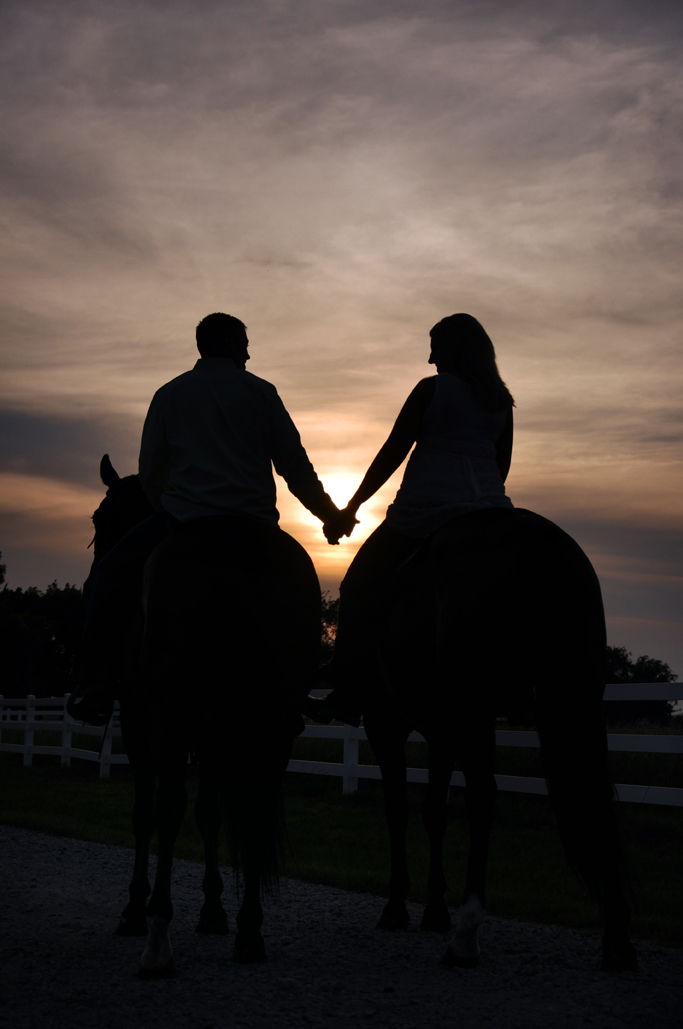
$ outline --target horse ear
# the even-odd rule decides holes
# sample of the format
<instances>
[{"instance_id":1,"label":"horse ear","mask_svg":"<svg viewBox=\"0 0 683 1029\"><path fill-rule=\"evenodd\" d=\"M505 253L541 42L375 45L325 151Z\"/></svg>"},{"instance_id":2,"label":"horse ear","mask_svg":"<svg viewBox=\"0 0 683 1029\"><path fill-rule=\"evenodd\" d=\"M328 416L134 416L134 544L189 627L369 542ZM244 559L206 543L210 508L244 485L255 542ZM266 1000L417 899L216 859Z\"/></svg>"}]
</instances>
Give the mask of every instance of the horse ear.
<instances>
[{"instance_id":1,"label":"horse ear","mask_svg":"<svg viewBox=\"0 0 683 1029\"><path fill-rule=\"evenodd\" d=\"M100 475L103 482L109 489L120 481L120 477L113 467L108 454L105 454L102 459L100 465Z\"/></svg>"}]
</instances>

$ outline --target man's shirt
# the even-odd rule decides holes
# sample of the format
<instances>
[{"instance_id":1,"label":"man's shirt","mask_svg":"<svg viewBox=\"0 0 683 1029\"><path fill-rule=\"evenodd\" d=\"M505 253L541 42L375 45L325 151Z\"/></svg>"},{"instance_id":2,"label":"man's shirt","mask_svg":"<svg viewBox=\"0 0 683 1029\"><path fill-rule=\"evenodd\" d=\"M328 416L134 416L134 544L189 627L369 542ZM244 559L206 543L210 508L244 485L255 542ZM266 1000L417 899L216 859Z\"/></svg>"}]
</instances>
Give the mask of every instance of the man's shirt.
<instances>
[{"instance_id":1,"label":"man's shirt","mask_svg":"<svg viewBox=\"0 0 683 1029\"><path fill-rule=\"evenodd\" d=\"M322 486L305 451L296 428L273 385L236 366L231 358L200 358L194 368L161 387L154 396L144 425L139 462L140 482L155 510L161 507L181 522L204 516L231 513L249 514L276 525L279 519L272 466L284 478L291 492L313 513L324 521L336 510Z\"/></svg>"}]
</instances>

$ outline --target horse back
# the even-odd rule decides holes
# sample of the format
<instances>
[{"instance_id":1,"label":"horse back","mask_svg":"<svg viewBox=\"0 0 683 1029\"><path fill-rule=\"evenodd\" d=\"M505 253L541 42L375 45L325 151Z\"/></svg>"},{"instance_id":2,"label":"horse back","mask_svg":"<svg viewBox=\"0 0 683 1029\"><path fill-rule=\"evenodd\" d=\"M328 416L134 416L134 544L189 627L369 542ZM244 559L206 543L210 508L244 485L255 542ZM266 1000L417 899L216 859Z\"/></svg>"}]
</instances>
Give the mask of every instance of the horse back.
<instances>
[{"instance_id":1,"label":"horse back","mask_svg":"<svg viewBox=\"0 0 683 1029\"><path fill-rule=\"evenodd\" d=\"M397 648L401 661L392 661L391 688L407 703L417 704L414 678L427 679L418 706L444 711L450 706L461 715L470 707L522 712L535 699L537 708L548 710L562 698L577 698L583 710L589 697L598 705L604 689L605 634L604 613L598 579L586 555L570 536L549 520L525 509L487 510L460 517L436 533L417 559L398 571L393 593L397 598L386 651Z\"/></svg>"},{"instance_id":2,"label":"horse back","mask_svg":"<svg viewBox=\"0 0 683 1029\"><path fill-rule=\"evenodd\" d=\"M281 529L247 518L236 516L198 519L175 531L157 548L146 564L143 596L145 615L142 666L145 690L151 702L172 707L190 701L229 708L239 718L262 714L284 697L306 696L317 667L320 638L320 589L310 557L296 541Z\"/></svg>"}]
</instances>

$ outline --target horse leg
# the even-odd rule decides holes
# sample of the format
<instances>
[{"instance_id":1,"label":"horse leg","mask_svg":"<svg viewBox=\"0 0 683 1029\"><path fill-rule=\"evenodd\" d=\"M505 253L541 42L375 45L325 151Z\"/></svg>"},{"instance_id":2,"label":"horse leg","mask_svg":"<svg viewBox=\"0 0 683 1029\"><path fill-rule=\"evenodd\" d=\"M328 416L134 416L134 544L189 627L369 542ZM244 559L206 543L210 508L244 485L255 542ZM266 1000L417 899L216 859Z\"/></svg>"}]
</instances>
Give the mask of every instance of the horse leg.
<instances>
[{"instance_id":1,"label":"horse leg","mask_svg":"<svg viewBox=\"0 0 683 1029\"><path fill-rule=\"evenodd\" d=\"M550 766L551 773L548 777L554 809L567 855L594 899L601 906L604 923L601 971L636 971L638 967L637 953L629 937L630 909L627 874L624 857L616 823L611 782L605 772L600 782L599 774L588 775L585 783L577 785L569 776L576 780L577 756L570 763L567 759L565 775L558 776L556 769Z\"/></svg>"},{"instance_id":2,"label":"horse leg","mask_svg":"<svg viewBox=\"0 0 683 1029\"><path fill-rule=\"evenodd\" d=\"M638 967L636 951L629 938L630 906L627 868L617 824L612 782L607 762L607 743L603 714L597 703L582 703L577 711L568 710L565 702L561 712L545 697L545 706L540 731L542 755L552 804L565 851L570 863L602 910L605 928L602 944L602 971L634 971Z\"/></svg>"},{"instance_id":3,"label":"horse leg","mask_svg":"<svg viewBox=\"0 0 683 1029\"><path fill-rule=\"evenodd\" d=\"M197 929L199 933L224 935L228 933L228 924L227 915L220 900L223 890L223 881L219 871L218 856L218 842L222 819L221 814L220 793L217 788L208 786L200 781L195 806L195 820L204 841L205 857L205 870L202 885L205 900L201 910Z\"/></svg>"},{"instance_id":4,"label":"horse leg","mask_svg":"<svg viewBox=\"0 0 683 1029\"><path fill-rule=\"evenodd\" d=\"M390 930L407 929L409 921L406 900L410 887L407 858L406 837L408 818L407 784L405 746L409 732L404 726L391 724L390 717L385 713L382 721L378 715L377 724L372 714L366 712L365 719L366 734L381 770L385 812L389 837L391 869L389 887L389 896L376 927Z\"/></svg>"},{"instance_id":5,"label":"horse leg","mask_svg":"<svg viewBox=\"0 0 683 1029\"><path fill-rule=\"evenodd\" d=\"M265 962L267 958L263 938L260 931L263 921L261 901L262 892L277 891L278 863L282 841L280 820L281 812L281 794L278 780L284 769L291 746L291 738L274 733L266 750L267 758L261 766L248 767L249 754L232 754L236 762L242 761L242 767L233 770L235 780L244 779L245 769L252 772L252 779L257 779L257 785L246 785L244 780L222 790L229 848L236 868L240 869L243 889L242 900L237 916L237 932L232 960L242 963ZM265 767L272 760L272 767Z\"/></svg>"},{"instance_id":6,"label":"horse leg","mask_svg":"<svg viewBox=\"0 0 683 1029\"><path fill-rule=\"evenodd\" d=\"M605 931L603 937L601 971L638 971L637 952L629 937L630 909L627 897L620 883L613 877L605 883L604 896L604 909Z\"/></svg>"},{"instance_id":7,"label":"horse leg","mask_svg":"<svg viewBox=\"0 0 683 1029\"><path fill-rule=\"evenodd\" d=\"M169 928L173 913L171 898L171 875L174 847L183 819L187 803L184 768L181 774L160 776L157 794L158 826L158 848L157 865L154 888L147 907L148 939L140 961L139 974L144 978L158 978L175 974Z\"/></svg>"},{"instance_id":8,"label":"horse leg","mask_svg":"<svg viewBox=\"0 0 683 1029\"><path fill-rule=\"evenodd\" d=\"M119 696L121 734L132 772L134 785L134 804L132 814L132 825L135 841L135 855L133 875L129 888L129 902L123 910L116 932L121 936L147 935L146 904L151 891L148 872L150 842L154 829L155 813L156 776L151 757L151 728L148 715L128 690L123 690Z\"/></svg>"},{"instance_id":9,"label":"horse leg","mask_svg":"<svg viewBox=\"0 0 683 1029\"><path fill-rule=\"evenodd\" d=\"M465 802L470 834L470 840L465 888L456 932L443 957L443 964L448 967L476 967L479 956L478 931L485 917L485 889L490 835L492 827L497 788L494 774L495 752L495 734L493 722L483 733L476 733L476 728L469 723L470 735L466 743L458 747L457 756L466 780Z\"/></svg>"},{"instance_id":10,"label":"horse leg","mask_svg":"<svg viewBox=\"0 0 683 1029\"><path fill-rule=\"evenodd\" d=\"M132 815L132 823L135 840L135 854L133 875L129 887L129 902L123 911L116 931L118 935L129 936L140 936L147 935L146 904L151 891L148 874L149 846L154 827L154 803L156 780L154 771L147 765L132 761L131 765L133 774L135 793L134 805Z\"/></svg>"},{"instance_id":11,"label":"horse leg","mask_svg":"<svg viewBox=\"0 0 683 1029\"><path fill-rule=\"evenodd\" d=\"M444 899L447 885L443 869L443 846L447 822L447 805L448 793L454 760L453 747L441 747L430 742L429 753L429 779L422 810L423 823L429 839L430 848L428 886L428 902L425 908L420 928L424 931L447 932L451 929L451 918Z\"/></svg>"},{"instance_id":12,"label":"horse leg","mask_svg":"<svg viewBox=\"0 0 683 1029\"><path fill-rule=\"evenodd\" d=\"M261 877L257 867L252 866L245 852L245 866L243 872L243 880L244 890L242 902L237 917L237 931L233 956L233 960L240 963L266 962L267 958L264 941L260 931L263 921L263 912L261 904Z\"/></svg>"}]
</instances>

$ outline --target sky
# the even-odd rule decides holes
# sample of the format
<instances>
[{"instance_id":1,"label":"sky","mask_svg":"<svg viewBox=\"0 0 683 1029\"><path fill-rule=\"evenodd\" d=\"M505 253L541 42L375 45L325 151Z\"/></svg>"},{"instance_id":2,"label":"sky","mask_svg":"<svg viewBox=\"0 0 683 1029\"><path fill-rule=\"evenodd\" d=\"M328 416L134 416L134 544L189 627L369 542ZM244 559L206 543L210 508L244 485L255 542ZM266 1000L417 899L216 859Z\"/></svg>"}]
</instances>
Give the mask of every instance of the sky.
<instances>
[{"instance_id":1,"label":"sky","mask_svg":"<svg viewBox=\"0 0 683 1029\"><path fill-rule=\"evenodd\" d=\"M465 310L480 319L495 343L501 372L517 402L515 448L507 489L514 503L554 519L584 546L601 578L611 644L663 659L683 676L682 375L683 69L680 61L683 9L679 3L484 0L414 3L403 0L237 0L96 2L5 0L0 18L0 342L0 545L10 587L84 581L90 564L91 514L103 495L97 466L106 451L121 474L134 473L144 413L156 388L195 363L195 324L207 313L226 310L248 324L251 372L276 384L324 485L340 505L349 499L414 384L428 373L429 328L443 316ZM337 548L328 547L316 522L277 480L282 523L312 554L323 586L334 593L359 544L380 521L400 482L401 470L361 511L357 532Z\"/></svg>"}]
</instances>

